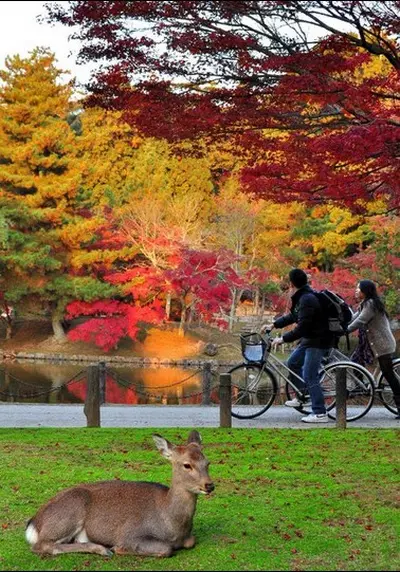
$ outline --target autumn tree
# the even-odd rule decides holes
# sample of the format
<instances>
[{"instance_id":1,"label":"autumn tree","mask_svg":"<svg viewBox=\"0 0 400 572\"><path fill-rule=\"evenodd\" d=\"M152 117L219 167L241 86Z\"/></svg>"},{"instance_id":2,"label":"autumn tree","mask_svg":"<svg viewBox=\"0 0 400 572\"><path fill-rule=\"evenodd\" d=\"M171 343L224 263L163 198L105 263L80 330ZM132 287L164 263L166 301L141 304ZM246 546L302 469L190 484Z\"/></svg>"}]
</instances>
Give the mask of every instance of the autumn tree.
<instances>
[{"instance_id":1,"label":"autumn tree","mask_svg":"<svg viewBox=\"0 0 400 572\"><path fill-rule=\"evenodd\" d=\"M137 247L143 257L142 264L146 267L150 264L156 274L161 275L166 270L172 268L175 255L183 248L202 248L206 232L207 222L213 209L211 173L207 159L188 156L177 156L173 154L167 142L153 139L144 139L138 145L127 176L124 202L117 211L122 235L128 243ZM165 295L167 320L170 316L171 292L166 287Z\"/></svg>"},{"instance_id":2,"label":"autumn tree","mask_svg":"<svg viewBox=\"0 0 400 572\"><path fill-rule=\"evenodd\" d=\"M215 211L208 227L207 246L211 249L223 248L232 253L232 267L241 281L235 281L230 285L231 293L231 305L229 313L229 329L232 330L237 309L244 293L244 289L251 290L255 308L259 307L260 292L267 275L263 276L260 267L263 254L257 247L259 234L264 230L260 222L260 213L262 209L262 201L255 201L241 190L240 181L234 171L230 176L227 175L220 180L220 185L215 197Z\"/></svg>"},{"instance_id":3,"label":"autumn tree","mask_svg":"<svg viewBox=\"0 0 400 572\"><path fill-rule=\"evenodd\" d=\"M213 188L210 169L207 158L198 158L190 156L176 156L166 141L153 139L145 139L138 145L126 179L127 188L124 208L120 210L123 224L128 226L136 221L142 228L143 238L147 231L149 238L156 235L158 224L163 226L161 233L168 233L167 226L186 246L197 247L202 243L205 224L212 210Z\"/></svg>"},{"instance_id":4,"label":"autumn tree","mask_svg":"<svg viewBox=\"0 0 400 572\"><path fill-rule=\"evenodd\" d=\"M189 249L182 249L179 262L175 268L165 272L166 278L171 285L181 305L179 334L183 336L186 330L188 320L195 314L200 317L206 322L215 322L227 326L224 317L231 306L231 290L233 286L235 289L246 286L233 269L235 257L232 252L221 249L217 251L197 251Z\"/></svg>"},{"instance_id":5,"label":"autumn tree","mask_svg":"<svg viewBox=\"0 0 400 572\"><path fill-rule=\"evenodd\" d=\"M76 143L82 174L80 197L81 204L100 213L106 207L117 208L130 200L134 185L130 180L131 174L135 167L135 159L143 139L137 135L137 131L121 119L121 114L97 108L93 108L84 110L80 109L75 112L75 121L78 125Z\"/></svg>"},{"instance_id":6,"label":"autumn tree","mask_svg":"<svg viewBox=\"0 0 400 572\"><path fill-rule=\"evenodd\" d=\"M32 294L52 312L55 332L61 336L58 290L63 289L65 267L61 243L57 235L79 184L79 172L72 168L68 153L73 149L74 135L65 120L69 107L71 87L58 82L62 72L55 67L53 54L37 48L27 60L17 56L6 59L5 70L1 70L0 109L0 195L2 211L10 227L8 249L2 253L7 267L7 275L10 279L6 285L7 291L12 290L13 302Z\"/></svg>"},{"instance_id":7,"label":"autumn tree","mask_svg":"<svg viewBox=\"0 0 400 572\"><path fill-rule=\"evenodd\" d=\"M310 209L306 209L303 216L292 229L291 236L291 245L303 254L302 263L309 267L316 267L327 272L332 271L338 261L362 250L373 241L374 235L368 223L368 218L360 214L356 215L349 209L332 204L326 204Z\"/></svg>"},{"instance_id":8,"label":"autumn tree","mask_svg":"<svg viewBox=\"0 0 400 572\"><path fill-rule=\"evenodd\" d=\"M263 201L259 214L259 231L256 238L256 247L260 254L263 268L267 269L271 275L279 277L285 275L294 266L301 266L304 262L305 256L303 251L294 244L294 237L297 227L302 224L307 215L307 208L303 203L293 202L285 204L277 203L270 201Z\"/></svg>"},{"instance_id":9,"label":"autumn tree","mask_svg":"<svg viewBox=\"0 0 400 572\"><path fill-rule=\"evenodd\" d=\"M49 19L72 27L74 35L82 41L80 61L101 62L102 66L89 85L92 104L123 110L126 120L135 123L145 133L174 141L209 136L235 139L238 149L253 150L253 162L244 173L244 179L250 190L275 201L304 200L313 203L331 199L349 204L383 194L396 207L399 195L398 158L398 70L400 66L398 35L400 23L398 1L276 1L209 2L90 2L72 1L48 6ZM374 58L384 58L388 65L384 73L360 78L356 70ZM269 135L278 129L291 135L278 140Z\"/></svg>"},{"instance_id":10,"label":"autumn tree","mask_svg":"<svg viewBox=\"0 0 400 572\"><path fill-rule=\"evenodd\" d=\"M119 342L127 336L134 340L141 328L140 322L159 323L164 315L159 298L163 285L160 277L149 271L149 267L142 264L143 258L138 247L129 243L120 231L117 220L112 209L106 208L103 214L103 221L97 216L89 220L90 224L94 221L97 225L90 234L90 238L85 247L78 233L77 249L70 263L78 276L85 276L90 273L94 281L103 288L91 297L77 296L71 299L66 308L66 316L67 320L81 319L81 323L73 326L68 333L68 338L73 341L81 341L93 343L105 351L118 347Z\"/></svg>"},{"instance_id":11,"label":"autumn tree","mask_svg":"<svg viewBox=\"0 0 400 572\"><path fill-rule=\"evenodd\" d=\"M364 278L372 279L376 282L385 300L386 307L391 317L400 317L400 222L399 217L393 214L389 215L376 214L370 218L370 227L375 239L372 242L349 258L341 261L341 267L349 270L356 275L358 280Z\"/></svg>"},{"instance_id":12,"label":"autumn tree","mask_svg":"<svg viewBox=\"0 0 400 572\"><path fill-rule=\"evenodd\" d=\"M56 67L54 55L45 49L37 48L26 60L16 56L7 58L5 69L0 71L1 84L0 92L0 209L8 228L7 239L1 250L3 270L2 283L5 299L15 304L25 304L51 316L55 338L59 341L65 340L62 322L66 305L74 298L85 300L111 295L112 287L90 276L74 271L70 261L79 236L84 243L91 242L90 231L94 228L81 208L80 195L82 179L82 165L77 154L77 136L67 122L73 88L62 81L62 70Z\"/></svg>"}]
</instances>

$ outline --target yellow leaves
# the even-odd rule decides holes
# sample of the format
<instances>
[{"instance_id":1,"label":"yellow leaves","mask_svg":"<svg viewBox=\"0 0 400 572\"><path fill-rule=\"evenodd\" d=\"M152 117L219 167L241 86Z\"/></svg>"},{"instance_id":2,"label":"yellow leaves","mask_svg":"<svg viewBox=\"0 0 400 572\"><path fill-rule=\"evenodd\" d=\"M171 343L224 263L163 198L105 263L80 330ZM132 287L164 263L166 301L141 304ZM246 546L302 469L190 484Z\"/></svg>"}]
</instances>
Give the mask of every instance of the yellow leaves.
<instances>
[{"instance_id":1,"label":"yellow leaves","mask_svg":"<svg viewBox=\"0 0 400 572\"><path fill-rule=\"evenodd\" d=\"M387 210L387 202L382 198L378 199L380 200L376 200L365 203L365 207L369 215L375 215L380 213L385 214L386 214Z\"/></svg>"},{"instance_id":2,"label":"yellow leaves","mask_svg":"<svg viewBox=\"0 0 400 572\"><path fill-rule=\"evenodd\" d=\"M323 222L323 226L319 226L319 231L306 238L298 241L297 244L302 244L312 248L312 252L320 263L328 259L333 260L343 256L350 245L361 245L365 239L366 235L366 229L363 218L352 213L347 209L339 207L333 204L327 204L316 207L312 210L310 215L314 220Z\"/></svg>"},{"instance_id":3,"label":"yellow leaves","mask_svg":"<svg viewBox=\"0 0 400 572\"><path fill-rule=\"evenodd\" d=\"M143 138L137 135L134 135L131 140L131 145L133 149L136 149L140 147L140 146L143 142Z\"/></svg>"},{"instance_id":4,"label":"yellow leaves","mask_svg":"<svg viewBox=\"0 0 400 572\"><path fill-rule=\"evenodd\" d=\"M217 216L222 220L224 217L227 221L228 227L235 219L240 226L246 225L246 219L249 219L248 222L257 214L261 207L262 201L252 201L251 197L241 191L240 184L236 177L232 176L224 184L215 200L217 211Z\"/></svg>"},{"instance_id":5,"label":"yellow leaves","mask_svg":"<svg viewBox=\"0 0 400 572\"><path fill-rule=\"evenodd\" d=\"M14 200L23 197L25 206L34 210L36 215L43 224L58 227L64 222L72 201L76 196L81 182L80 163L75 151L76 136L67 123L66 118L69 108L70 86L61 84L57 80L62 72L54 67L54 55L44 49L36 49L28 59L22 59L18 56L7 60L7 70L1 75L4 82L0 90L0 155L6 159L0 171L0 185L6 186L8 198Z\"/></svg>"},{"instance_id":6,"label":"yellow leaves","mask_svg":"<svg viewBox=\"0 0 400 572\"><path fill-rule=\"evenodd\" d=\"M270 201L266 201L260 215L263 225L268 229L288 228L292 229L296 221L305 215L306 209L304 205L298 202L294 202L287 204L277 204Z\"/></svg>"},{"instance_id":7,"label":"yellow leaves","mask_svg":"<svg viewBox=\"0 0 400 572\"><path fill-rule=\"evenodd\" d=\"M89 109L80 114L80 118L82 133L77 140L77 148L83 167L82 171L85 181L85 186L97 205L102 206L112 204L119 205L126 201L131 191L136 189L135 181L130 181L131 174L134 172L136 164L137 148L141 139L130 126L120 120L120 114L97 109Z\"/></svg>"},{"instance_id":8,"label":"yellow leaves","mask_svg":"<svg viewBox=\"0 0 400 572\"><path fill-rule=\"evenodd\" d=\"M8 116L21 125L37 128L41 126L44 118L64 118L72 92L71 86L58 81L63 72L54 65L55 59L53 54L47 50L38 48L32 52L29 58L23 59L18 56L6 58L6 69L0 72L0 76L3 81L0 91L0 102L6 101L8 106L7 111Z\"/></svg>"},{"instance_id":9,"label":"yellow leaves","mask_svg":"<svg viewBox=\"0 0 400 572\"><path fill-rule=\"evenodd\" d=\"M97 218L93 218L89 219L83 219L78 222L69 224L63 228L59 235L65 246L72 250L80 248L81 245L89 243L91 239L95 236L98 229L102 221Z\"/></svg>"},{"instance_id":10,"label":"yellow leaves","mask_svg":"<svg viewBox=\"0 0 400 572\"><path fill-rule=\"evenodd\" d=\"M35 186L36 192L25 197L25 201L26 205L36 208L41 208L46 209L51 208L60 211L64 210L64 214L68 207L71 199L74 198L79 188L81 177L79 172L68 173L67 171L63 178L53 174L37 178L29 177L26 178L26 185L30 179L29 187Z\"/></svg>"},{"instance_id":11,"label":"yellow leaves","mask_svg":"<svg viewBox=\"0 0 400 572\"><path fill-rule=\"evenodd\" d=\"M335 233L343 233L355 226L358 226L362 221L361 217L353 214L347 209L342 208L335 206L331 206L329 209L329 219L335 226Z\"/></svg>"},{"instance_id":12,"label":"yellow leaves","mask_svg":"<svg viewBox=\"0 0 400 572\"><path fill-rule=\"evenodd\" d=\"M348 245L348 238L333 231L328 231L321 237L313 237L312 244L313 252L318 255L318 254L323 252L328 252L332 256L336 257L342 254Z\"/></svg>"},{"instance_id":13,"label":"yellow leaves","mask_svg":"<svg viewBox=\"0 0 400 572\"><path fill-rule=\"evenodd\" d=\"M310 214L311 218L322 218L328 214L329 210L329 205L325 203L317 206L313 208Z\"/></svg>"},{"instance_id":14,"label":"yellow leaves","mask_svg":"<svg viewBox=\"0 0 400 572\"><path fill-rule=\"evenodd\" d=\"M94 250L90 251L74 250L69 254L68 261L72 269L79 269L83 267L91 268L94 265L101 265L110 269L116 260L130 260L139 250L135 247L125 247L118 250Z\"/></svg>"}]
</instances>

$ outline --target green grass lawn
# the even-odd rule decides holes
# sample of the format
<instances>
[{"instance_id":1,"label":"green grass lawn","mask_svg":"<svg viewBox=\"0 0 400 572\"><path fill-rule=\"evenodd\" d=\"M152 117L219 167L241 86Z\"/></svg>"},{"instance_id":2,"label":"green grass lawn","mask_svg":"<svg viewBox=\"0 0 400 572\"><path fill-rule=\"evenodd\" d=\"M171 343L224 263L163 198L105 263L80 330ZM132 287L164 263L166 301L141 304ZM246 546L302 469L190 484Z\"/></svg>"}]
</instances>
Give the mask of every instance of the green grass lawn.
<instances>
[{"instance_id":1,"label":"green grass lawn","mask_svg":"<svg viewBox=\"0 0 400 572\"><path fill-rule=\"evenodd\" d=\"M198 543L192 550L180 550L169 560L121 555L108 558L87 554L75 554L40 557L32 553L24 537L25 523L45 501L61 489L80 482L113 479L149 480L169 484L171 471L169 464L157 451L151 436L156 431L177 444L185 441L189 431L185 429L0 429L1 470L0 505L1 530L0 539L0 570L210 570L313 570L400 570L399 531L399 430L336 430L312 429L308 431L266 429L201 429L205 453L211 462L210 473L217 487L211 496L199 498L193 531Z\"/></svg>"}]
</instances>

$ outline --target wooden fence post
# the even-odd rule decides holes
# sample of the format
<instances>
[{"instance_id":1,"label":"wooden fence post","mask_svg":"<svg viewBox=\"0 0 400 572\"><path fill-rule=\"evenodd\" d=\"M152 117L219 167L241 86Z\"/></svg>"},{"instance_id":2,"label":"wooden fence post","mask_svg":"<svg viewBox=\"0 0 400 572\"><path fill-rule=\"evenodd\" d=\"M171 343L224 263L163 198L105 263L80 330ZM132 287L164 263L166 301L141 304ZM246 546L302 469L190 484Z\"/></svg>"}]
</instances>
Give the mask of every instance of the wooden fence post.
<instances>
[{"instance_id":1,"label":"wooden fence post","mask_svg":"<svg viewBox=\"0 0 400 572\"><path fill-rule=\"evenodd\" d=\"M211 382L212 380L211 363L207 361L204 365L202 373L202 405L210 405L211 401Z\"/></svg>"},{"instance_id":2,"label":"wooden fence post","mask_svg":"<svg viewBox=\"0 0 400 572\"><path fill-rule=\"evenodd\" d=\"M100 405L103 405L105 403L106 393L106 363L104 362L99 362L98 366L99 370L99 393Z\"/></svg>"},{"instance_id":3,"label":"wooden fence post","mask_svg":"<svg viewBox=\"0 0 400 572\"><path fill-rule=\"evenodd\" d=\"M336 372L336 427L338 428L345 429L347 424L346 417L347 413L346 406L347 389L346 384L346 368L338 368Z\"/></svg>"},{"instance_id":4,"label":"wooden fence post","mask_svg":"<svg viewBox=\"0 0 400 572\"><path fill-rule=\"evenodd\" d=\"M99 366L89 366L87 370L87 385L86 398L84 408L84 412L87 418L87 427L100 427L100 394L99 371Z\"/></svg>"},{"instance_id":5,"label":"wooden fence post","mask_svg":"<svg viewBox=\"0 0 400 572\"><path fill-rule=\"evenodd\" d=\"M220 427L226 427L230 428L232 426L231 407L231 373L225 373L220 375L219 397L220 399Z\"/></svg>"}]
</instances>

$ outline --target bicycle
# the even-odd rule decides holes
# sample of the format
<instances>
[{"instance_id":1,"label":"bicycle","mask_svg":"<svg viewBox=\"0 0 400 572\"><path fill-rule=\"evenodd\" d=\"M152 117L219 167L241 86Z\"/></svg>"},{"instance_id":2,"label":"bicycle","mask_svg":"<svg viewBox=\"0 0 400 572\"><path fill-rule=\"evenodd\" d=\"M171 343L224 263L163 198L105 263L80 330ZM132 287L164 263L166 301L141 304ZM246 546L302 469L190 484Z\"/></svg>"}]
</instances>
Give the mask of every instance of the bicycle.
<instances>
[{"instance_id":1,"label":"bicycle","mask_svg":"<svg viewBox=\"0 0 400 572\"><path fill-rule=\"evenodd\" d=\"M297 388L290 375L294 377L303 385L305 381L294 372L282 361L271 353L271 338L268 331L264 336L256 332L240 335L242 352L244 362L234 367L228 372L231 376L231 416L240 419L248 419L255 418L266 412L275 400L279 392L278 378L284 378L286 397L291 400L296 395L300 401L305 401L305 395ZM336 419L336 374L342 370L346 374L346 421L353 421L361 418L369 411L373 404L375 392L375 384L372 375L366 368L347 359L342 359L343 354L335 348L331 348L327 357L323 361L321 367L321 382L328 416L332 419ZM294 409L305 414L312 413L306 403Z\"/></svg>"}]
</instances>

